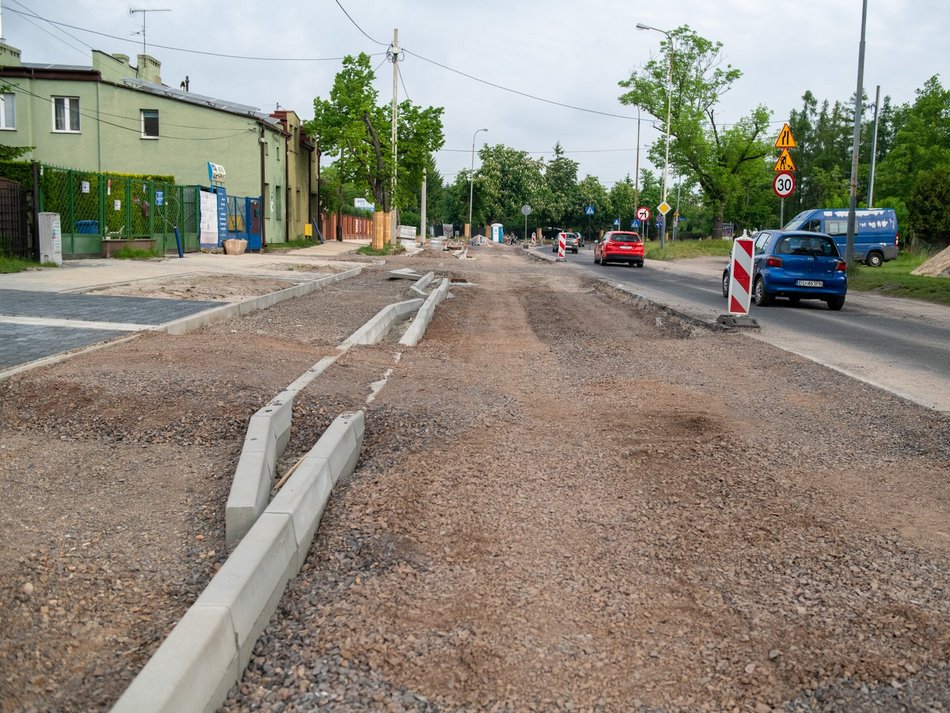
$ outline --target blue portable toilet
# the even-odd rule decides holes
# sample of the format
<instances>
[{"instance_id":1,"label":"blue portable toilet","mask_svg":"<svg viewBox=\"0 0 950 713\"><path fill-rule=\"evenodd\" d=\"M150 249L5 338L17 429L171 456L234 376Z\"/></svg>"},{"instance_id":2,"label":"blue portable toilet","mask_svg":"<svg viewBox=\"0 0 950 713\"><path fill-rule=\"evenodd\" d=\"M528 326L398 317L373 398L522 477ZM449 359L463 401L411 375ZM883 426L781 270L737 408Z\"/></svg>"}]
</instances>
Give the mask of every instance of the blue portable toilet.
<instances>
[{"instance_id":1,"label":"blue portable toilet","mask_svg":"<svg viewBox=\"0 0 950 713\"><path fill-rule=\"evenodd\" d=\"M491 238L492 242L498 243L502 243L504 240L504 236L503 225L499 223L494 223L490 225L491 229Z\"/></svg>"}]
</instances>

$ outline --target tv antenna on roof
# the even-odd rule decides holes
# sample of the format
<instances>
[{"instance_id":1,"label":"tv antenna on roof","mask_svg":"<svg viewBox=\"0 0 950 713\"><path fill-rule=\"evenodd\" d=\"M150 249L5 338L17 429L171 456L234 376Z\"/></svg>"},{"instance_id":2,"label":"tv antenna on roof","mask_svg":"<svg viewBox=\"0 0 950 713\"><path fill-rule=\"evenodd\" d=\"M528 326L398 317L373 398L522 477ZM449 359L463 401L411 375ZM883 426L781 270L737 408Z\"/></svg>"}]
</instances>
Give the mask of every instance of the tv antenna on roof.
<instances>
[{"instance_id":1,"label":"tv antenna on roof","mask_svg":"<svg viewBox=\"0 0 950 713\"><path fill-rule=\"evenodd\" d=\"M129 8L129 14L133 15L137 13L142 13L142 28L141 32L143 40L143 54L147 54L146 49L146 13L153 12L169 12L173 10L166 8L155 9L153 8L145 8L135 9Z\"/></svg>"}]
</instances>

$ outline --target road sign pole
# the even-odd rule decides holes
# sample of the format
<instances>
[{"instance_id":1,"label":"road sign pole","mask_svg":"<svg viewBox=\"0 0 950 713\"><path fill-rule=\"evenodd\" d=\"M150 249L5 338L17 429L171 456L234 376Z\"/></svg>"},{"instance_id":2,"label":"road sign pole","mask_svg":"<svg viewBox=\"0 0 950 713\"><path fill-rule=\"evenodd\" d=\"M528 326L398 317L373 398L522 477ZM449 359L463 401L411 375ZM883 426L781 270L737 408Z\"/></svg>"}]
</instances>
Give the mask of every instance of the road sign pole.
<instances>
[{"instance_id":1,"label":"road sign pole","mask_svg":"<svg viewBox=\"0 0 950 713\"><path fill-rule=\"evenodd\" d=\"M780 202L780 227L784 227L784 205L785 199L781 197Z\"/></svg>"}]
</instances>

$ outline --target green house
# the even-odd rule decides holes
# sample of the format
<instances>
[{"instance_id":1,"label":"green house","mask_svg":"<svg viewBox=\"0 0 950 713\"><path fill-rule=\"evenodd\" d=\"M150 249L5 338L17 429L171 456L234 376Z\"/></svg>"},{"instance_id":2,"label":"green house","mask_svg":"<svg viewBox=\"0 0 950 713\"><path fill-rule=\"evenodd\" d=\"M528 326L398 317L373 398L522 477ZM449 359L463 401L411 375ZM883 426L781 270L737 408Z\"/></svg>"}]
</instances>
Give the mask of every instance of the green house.
<instances>
[{"instance_id":1,"label":"green house","mask_svg":"<svg viewBox=\"0 0 950 713\"><path fill-rule=\"evenodd\" d=\"M19 50L0 42L0 142L11 146L34 147L23 159L76 170L123 174L172 175L178 185L210 186L209 162L225 170L214 178L232 196L262 198L264 244L283 242L304 232L316 194L316 153L284 112L273 116L252 107L163 85L158 60L141 53L134 68L126 55L93 51L91 67L21 63Z\"/></svg>"}]
</instances>

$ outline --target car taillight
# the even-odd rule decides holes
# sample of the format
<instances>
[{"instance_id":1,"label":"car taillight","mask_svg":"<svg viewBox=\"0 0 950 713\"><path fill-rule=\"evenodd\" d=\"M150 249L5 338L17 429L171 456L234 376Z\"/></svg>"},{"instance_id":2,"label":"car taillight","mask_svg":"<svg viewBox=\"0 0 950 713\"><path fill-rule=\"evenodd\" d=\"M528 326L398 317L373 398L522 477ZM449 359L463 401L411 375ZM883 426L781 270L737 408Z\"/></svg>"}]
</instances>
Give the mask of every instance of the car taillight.
<instances>
[{"instance_id":1,"label":"car taillight","mask_svg":"<svg viewBox=\"0 0 950 713\"><path fill-rule=\"evenodd\" d=\"M766 265L769 267L783 267L783 260L780 258L771 256L766 259Z\"/></svg>"},{"instance_id":2,"label":"car taillight","mask_svg":"<svg viewBox=\"0 0 950 713\"><path fill-rule=\"evenodd\" d=\"M842 260L839 260L836 265L835 268L836 271L846 271L847 269L846 262Z\"/></svg>"},{"instance_id":3,"label":"car taillight","mask_svg":"<svg viewBox=\"0 0 950 713\"><path fill-rule=\"evenodd\" d=\"M895 245L896 247L899 246L899 234L895 234Z\"/></svg>"}]
</instances>

